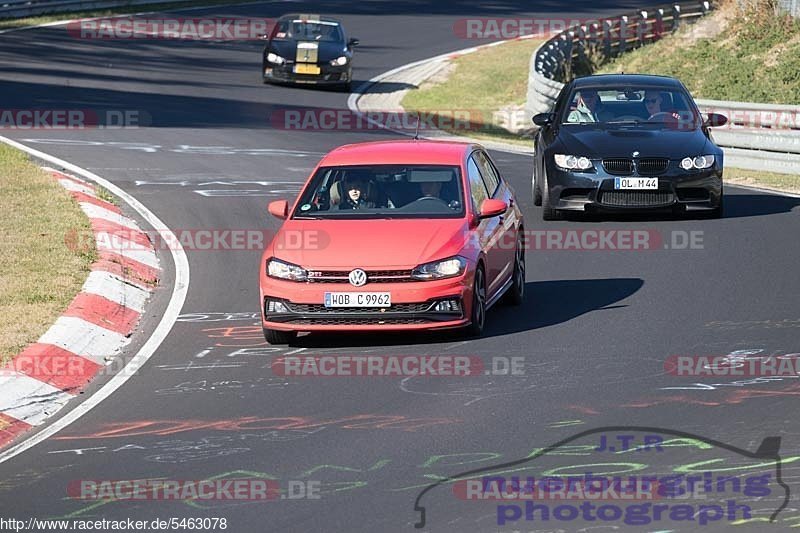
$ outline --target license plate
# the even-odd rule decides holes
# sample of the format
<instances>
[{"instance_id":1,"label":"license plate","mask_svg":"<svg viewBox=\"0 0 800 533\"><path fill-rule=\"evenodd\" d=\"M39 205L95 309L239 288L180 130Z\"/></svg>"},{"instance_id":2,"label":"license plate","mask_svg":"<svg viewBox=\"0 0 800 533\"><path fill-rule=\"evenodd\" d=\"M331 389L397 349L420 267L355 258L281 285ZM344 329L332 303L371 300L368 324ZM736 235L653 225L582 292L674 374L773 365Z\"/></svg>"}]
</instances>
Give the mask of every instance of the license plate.
<instances>
[{"instance_id":1,"label":"license plate","mask_svg":"<svg viewBox=\"0 0 800 533\"><path fill-rule=\"evenodd\" d=\"M618 190L622 190L626 189L631 190L637 190L658 189L658 178L624 178L616 177L614 188Z\"/></svg>"},{"instance_id":2,"label":"license plate","mask_svg":"<svg viewBox=\"0 0 800 533\"><path fill-rule=\"evenodd\" d=\"M319 66L311 64L296 64L294 67L294 72L298 74L308 74L315 75L320 74L321 70Z\"/></svg>"},{"instance_id":3,"label":"license plate","mask_svg":"<svg viewBox=\"0 0 800 533\"><path fill-rule=\"evenodd\" d=\"M391 298L389 292L326 292L324 296L324 303L325 307L377 307L379 308L391 306Z\"/></svg>"}]
</instances>

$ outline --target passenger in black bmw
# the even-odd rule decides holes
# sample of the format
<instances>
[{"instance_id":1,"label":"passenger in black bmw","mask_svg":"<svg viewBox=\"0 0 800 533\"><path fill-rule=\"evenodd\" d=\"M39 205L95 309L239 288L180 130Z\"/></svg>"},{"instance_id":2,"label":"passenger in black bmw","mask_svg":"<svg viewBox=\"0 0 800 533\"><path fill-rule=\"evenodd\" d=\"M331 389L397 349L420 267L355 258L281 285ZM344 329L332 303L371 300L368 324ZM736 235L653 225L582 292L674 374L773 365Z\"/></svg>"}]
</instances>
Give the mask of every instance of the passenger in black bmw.
<instances>
[{"instance_id":1,"label":"passenger in black bmw","mask_svg":"<svg viewBox=\"0 0 800 533\"><path fill-rule=\"evenodd\" d=\"M721 217L723 212L723 151L713 142L710 127L725 125L727 118L711 112L704 120L687 89L676 79L661 75L592 75L574 79L562 89L551 112L535 115L532 120L540 127L536 135L532 186L535 204L543 206L543 219L550 220L561 218L566 212L619 211L666 209L678 213L689 211L703 212L713 217Z\"/></svg>"}]
</instances>

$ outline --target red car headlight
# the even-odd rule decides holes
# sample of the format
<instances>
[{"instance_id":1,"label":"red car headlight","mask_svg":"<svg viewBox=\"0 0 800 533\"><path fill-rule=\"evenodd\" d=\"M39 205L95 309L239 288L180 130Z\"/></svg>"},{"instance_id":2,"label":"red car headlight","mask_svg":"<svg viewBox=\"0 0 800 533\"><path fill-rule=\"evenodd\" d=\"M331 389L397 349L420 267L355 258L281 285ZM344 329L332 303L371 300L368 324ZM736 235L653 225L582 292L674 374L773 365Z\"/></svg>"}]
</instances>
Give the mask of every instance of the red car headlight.
<instances>
[{"instance_id":1,"label":"red car headlight","mask_svg":"<svg viewBox=\"0 0 800 533\"><path fill-rule=\"evenodd\" d=\"M412 278L425 281L461 276L467 268L467 260L460 256L455 256L447 259L426 263L418 266L413 269L411 276Z\"/></svg>"}]
</instances>

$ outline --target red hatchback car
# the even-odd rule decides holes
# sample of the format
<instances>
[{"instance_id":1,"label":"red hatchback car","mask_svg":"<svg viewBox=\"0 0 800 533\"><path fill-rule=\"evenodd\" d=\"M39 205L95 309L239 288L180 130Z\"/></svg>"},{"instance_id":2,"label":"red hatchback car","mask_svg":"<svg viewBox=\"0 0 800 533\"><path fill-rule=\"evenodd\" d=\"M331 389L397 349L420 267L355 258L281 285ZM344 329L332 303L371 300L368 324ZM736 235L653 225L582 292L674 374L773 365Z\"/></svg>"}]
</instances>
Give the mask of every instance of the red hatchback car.
<instances>
[{"instance_id":1,"label":"red hatchback car","mask_svg":"<svg viewBox=\"0 0 800 533\"><path fill-rule=\"evenodd\" d=\"M523 218L512 191L482 146L467 143L412 140L354 144L336 148L321 160L292 207L284 200L269 203L269 213L285 221L264 252L260 273L262 325L267 342L285 345L303 331L377 331L464 328L471 336L482 334L487 310L503 296L513 305L523 302L525 273Z\"/></svg>"}]
</instances>

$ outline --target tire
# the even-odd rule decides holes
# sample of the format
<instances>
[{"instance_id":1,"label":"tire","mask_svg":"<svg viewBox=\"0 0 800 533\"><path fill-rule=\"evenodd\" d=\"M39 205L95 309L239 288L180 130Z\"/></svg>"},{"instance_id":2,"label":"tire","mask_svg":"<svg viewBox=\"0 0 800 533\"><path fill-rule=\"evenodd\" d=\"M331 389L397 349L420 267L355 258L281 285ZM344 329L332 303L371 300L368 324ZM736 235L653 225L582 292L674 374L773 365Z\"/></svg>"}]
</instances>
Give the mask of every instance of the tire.
<instances>
[{"instance_id":1,"label":"tire","mask_svg":"<svg viewBox=\"0 0 800 533\"><path fill-rule=\"evenodd\" d=\"M563 213L553 208L551 203L549 186L546 180L543 184L542 199L542 217L544 221L563 220Z\"/></svg>"},{"instance_id":2,"label":"tire","mask_svg":"<svg viewBox=\"0 0 800 533\"><path fill-rule=\"evenodd\" d=\"M518 237L517 242L517 246L515 250L515 257L514 270L512 276L512 284L505 295L505 299L508 304L514 306L518 306L522 304L524 300L525 280L525 250L523 240ZM521 227L520 232L524 231Z\"/></svg>"},{"instance_id":3,"label":"tire","mask_svg":"<svg viewBox=\"0 0 800 533\"><path fill-rule=\"evenodd\" d=\"M471 324L465 328L466 335L470 337L477 337L481 336L484 330L486 317L486 291L485 274L482 266L480 264L475 272L473 288L473 297L471 313Z\"/></svg>"},{"instance_id":4,"label":"tire","mask_svg":"<svg viewBox=\"0 0 800 533\"><path fill-rule=\"evenodd\" d=\"M534 170L532 179L533 197L534 205L538 207L538 206L542 206L543 199L542 192L537 179L536 178L536 164L534 161Z\"/></svg>"},{"instance_id":5,"label":"tire","mask_svg":"<svg viewBox=\"0 0 800 533\"><path fill-rule=\"evenodd\" d=\"M282 331L263 328L263 330L266 341L272 345L283 345L292 343L297 338L297 331Z\"/></svg>"}]
</instances>

